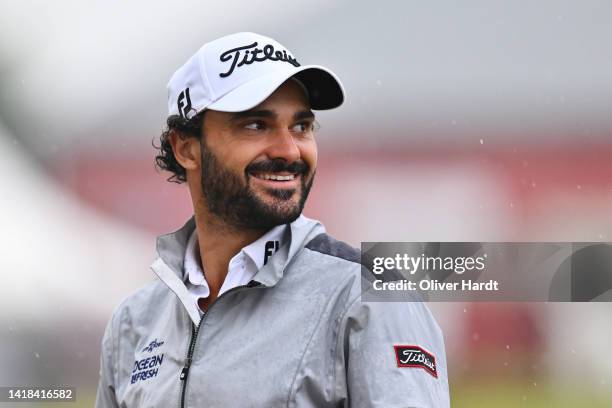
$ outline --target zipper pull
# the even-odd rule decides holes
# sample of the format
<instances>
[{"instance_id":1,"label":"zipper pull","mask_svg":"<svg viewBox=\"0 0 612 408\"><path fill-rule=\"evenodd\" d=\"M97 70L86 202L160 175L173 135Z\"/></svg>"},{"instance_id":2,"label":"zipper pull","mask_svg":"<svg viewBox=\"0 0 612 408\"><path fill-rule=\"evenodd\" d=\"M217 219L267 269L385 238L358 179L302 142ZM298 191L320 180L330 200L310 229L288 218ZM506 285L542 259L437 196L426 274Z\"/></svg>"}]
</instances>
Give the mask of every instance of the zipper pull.
<instances>
[{"instance_id":1,"label":"zipper pull","mask_svg":"<svg viewBox=\"0 0 612 408\"><path fill-rule=\"evenodd\" d=\"M183 381L186 379L189 371L189 365L186 365L182 370L180 376L180 380Z\"/></svg>"}]
</instances>

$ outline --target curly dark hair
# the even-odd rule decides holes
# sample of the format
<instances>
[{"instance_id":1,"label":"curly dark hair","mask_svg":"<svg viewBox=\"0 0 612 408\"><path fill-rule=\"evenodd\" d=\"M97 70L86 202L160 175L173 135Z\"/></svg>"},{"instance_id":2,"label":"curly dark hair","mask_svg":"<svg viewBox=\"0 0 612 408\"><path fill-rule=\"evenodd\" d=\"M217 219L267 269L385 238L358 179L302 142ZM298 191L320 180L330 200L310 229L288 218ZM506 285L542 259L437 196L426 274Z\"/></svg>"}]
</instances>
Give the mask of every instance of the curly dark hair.
<instances>
[{"instance_id":1,"label":"curly dark hair","mask_svg":"<svg viewBox=\"0 0 612 408\"><path fill-rule=\"evenodd\" d=\"M166 170L173 174L166 180L180 184L186 181L186 171L176 159L170 141L170 135L176 131L181 138L193 137L199 139L202 134L202 130L204 123L205 110L189 119L176 115L172 115L168 117L166 123L167 127L162 133L159 139L159 145L156 145L155 141L152 142L153 147L159 151L155 158L155 167L160 170Z\"/></svg>"}]
</instances>

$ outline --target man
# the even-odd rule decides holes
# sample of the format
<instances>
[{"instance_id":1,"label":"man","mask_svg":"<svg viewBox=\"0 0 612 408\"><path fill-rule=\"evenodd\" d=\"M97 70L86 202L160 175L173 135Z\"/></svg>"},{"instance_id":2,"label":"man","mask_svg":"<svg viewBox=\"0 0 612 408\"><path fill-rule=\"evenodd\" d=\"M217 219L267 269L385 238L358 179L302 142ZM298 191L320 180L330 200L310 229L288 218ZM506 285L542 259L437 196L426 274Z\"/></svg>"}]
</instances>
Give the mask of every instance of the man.
<instances>
[{"instance_id":1,"label":"man","mask_svg":"<svg viewBox=\"0 0 612 408\"><path fill-rule=\"evenodd\" d=\"M449 403L444 346L441 331L423 303L407 303L361 302L362 271L358 251L328 236L320 223L300 215L315 175L317 163L314 110L335 108L344 101L343 88L333 72L318 66L300 66L293 54L274 40L254 33L237 33L206 44L170 79L168 128L162 135L157 165L172 172L171 180L188 183L195 215L177 232L157 238L158 257L152 266L159 279L128 297L114 312L102 341L101 368L96 407L337 407L448 407Z\"/></svg>"}]
</instances>

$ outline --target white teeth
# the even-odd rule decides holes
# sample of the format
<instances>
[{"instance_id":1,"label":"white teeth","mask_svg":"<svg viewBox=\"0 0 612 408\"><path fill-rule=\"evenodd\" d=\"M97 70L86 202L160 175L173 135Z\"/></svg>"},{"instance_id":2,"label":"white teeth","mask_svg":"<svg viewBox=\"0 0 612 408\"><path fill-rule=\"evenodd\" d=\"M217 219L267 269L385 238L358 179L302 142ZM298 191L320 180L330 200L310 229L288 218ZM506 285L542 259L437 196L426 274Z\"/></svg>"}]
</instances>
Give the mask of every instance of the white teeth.
<instances>
[{"instance_id":1,"label":"white teeth","mask_svg":"<svg viewBox=\"0 0 612 408\"><path fill-rule=\"evenodd\" d=\"M264 174L258 174L257 177L266 180L287 181L295 179L295 175L292 175L294 174L282 176L284 175Z\"/></svg>"}]
</instances>

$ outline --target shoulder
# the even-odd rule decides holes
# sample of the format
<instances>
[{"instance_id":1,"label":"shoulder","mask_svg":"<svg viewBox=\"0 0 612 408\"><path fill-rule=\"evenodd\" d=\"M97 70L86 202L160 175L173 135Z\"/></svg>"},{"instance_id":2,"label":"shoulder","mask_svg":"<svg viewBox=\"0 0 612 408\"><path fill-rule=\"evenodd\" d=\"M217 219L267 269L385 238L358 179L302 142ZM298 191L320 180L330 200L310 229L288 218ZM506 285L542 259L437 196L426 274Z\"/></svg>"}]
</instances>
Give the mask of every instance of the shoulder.
<instances>
[{"instance_id":1,"label":"shoulder","mask_svg":"<svg viewBox=\"0 0 612 408\"><path fill-rule=\"evenodd\" d=\"M313 269L324 270L326 276L330 279L337 279L344 280L349 278L356 283L363 278L368 278L372 273L362 265L361 254L360 250L326 233L321 233L310 240L305 246L305 255Z\"/></svg>"},{"instance_id":2,"label":"shoulder","mask_svg":"<svg viewBox=\"0 0 612 408\"><path fill-rule=\"evenodd\" d=\"M305 248L320 256L329 258L330 262L334 262L342 267L337 269L342 274L354 276L351 296L347 301L344 315L345 319L359 317L368 319L376 315L376 320L382 324L393 323L399 325L409 320L412 327L417 327L425 333L431 333L436 337L442 338L442 333L435 319L423 299L416 294L408 293L399 298L391 297L389 293L375 290L372 284L377 277L366 265L370 265L366 254L344 242L337 239L326 233L321 233L308 242ZM394 280L393 276L385 276L386 279Z\"/></svg>"},{"instance_id":3,"label":"shoulder","mask_svg":"<svg viewBox=\"0 0 612 408\"><path fill-rule=\"evenodd\" d=\"M322 233L317 235L306 243L300 257L301 258L299 262L311 277L316 276L325 279L327 285L331 287L341 286L345 288L350 287L350 292L358 293L360 287L359 283L363 274L367 274L371 273L365 268L362 268L360 250L351 246L344 242L337 239L326 233Z\"/></svg>"},{"instance_id":4,"label":"shoulder","mask_svg":"<svg viewBox=\"0 0 612 408\"><path fill-rule=\"evenodd\" d=\"M305 281L317 284L317 292L324 293L331 297L337 297L342 300L343 305L342 309L346 308L357 299L361 297L362 290L367 288L375 276L366 266L368 262L362 262L362 255L360 250L326 233L320 233L307 242L297 261L294 266Z\"/></svg>"},{"instance_id":5,"label":"shoulder","mask_svg":"<svg viewBox=\"0 0 612 408\"><path fill-rule=\"evenodd\" d=\"M121 333L124 333L126 327L131 328L139 325L139 320L146 319L147 315L144 311L148 310L152 302L161 295L163 296L163 290L161 282L155 280L139 288L128 295L116 306L107 322L102 341L102 353L116 363L117 358L116 354L119 348Z\"/></svg>"},{"instance_id":6,"label":"shoulder","mask_svg":"<svg viewBox=\"0 0 612 408\"><path fill-rule=\"evenodd\" d=\"M358 264L360 264L360 253L359 249L355 248L344 242L337 239L326 233L321 233L306 244L305 248L323 255L329 256L347 262Z\"/></svg>"},{"instance_id":7,"label":"shoulder","mask_svg":"<svg viewBox=\"0 0 612 408\"><path fill-rule=\"evenodd\" d=\"M368 255L361 252L361 250L352 246L347 243L337 239L326 233L321 233L310 240L305 246L306 251L309 255L309 259L313 264L325 269L326 275L331 279L338 278L342 280L349 278L355 284L360 287L365 282L373 282L376 278L376 276L369 267Z\"/></svg>"},{"instance_id":8,"label":"shoulder","mask_svg":"<svg viewBox=\"0 0 612 408\"><path fill-rule=\"evenodd\" d=\"M126 296L113 311L110 322L110 325L117 327L123 323L133 324L136 319L138 321L146 318L151 315L150 311L158 309L161 304L166 302L171 293L167 287L160 280L156 279L135 290Z\"/></svg>"}]
</instances>

